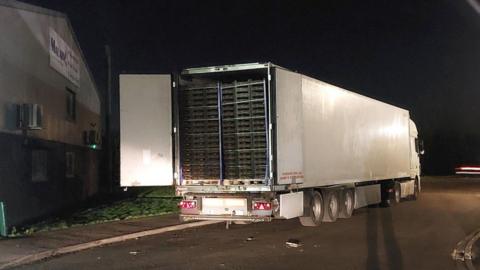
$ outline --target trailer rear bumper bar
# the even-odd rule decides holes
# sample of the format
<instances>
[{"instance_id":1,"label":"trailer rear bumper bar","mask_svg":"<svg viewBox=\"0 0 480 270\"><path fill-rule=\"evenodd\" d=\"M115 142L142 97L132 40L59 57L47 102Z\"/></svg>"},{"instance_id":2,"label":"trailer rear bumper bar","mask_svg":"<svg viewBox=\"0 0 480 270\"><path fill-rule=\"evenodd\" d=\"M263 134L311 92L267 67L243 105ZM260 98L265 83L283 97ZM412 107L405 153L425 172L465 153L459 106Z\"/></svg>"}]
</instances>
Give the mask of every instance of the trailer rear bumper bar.
<instances>
[{"instance_id":1,"label":"trailer rear bumper bar","mask_svg":"<svg viewBox=\"0 0 480 270\"><path fill-rule=\"evenodd\" d=\"M184 221L199 220L207 220L228 221L241 221L260 222L268 222L272 220L272 217L268 216L246 216L224 215L196 215L180 214L180 218Z\"/></svg>"},{"instance_id":2,"label":"trailer rear bumper bar","mask_svg":"<svg viewBox=\"0 0 480 270\"><path fill-rule=\"evenodd\" d=\"M195 193L208 193L212 194L221 193L233 193L237 194L239 193L262 192L280 191L286 189L285 185L270 186L266 185L256 185L192 185L176 186L176 194L179 196L183 196L184 194Z\"/></svg>"}]
</instances>

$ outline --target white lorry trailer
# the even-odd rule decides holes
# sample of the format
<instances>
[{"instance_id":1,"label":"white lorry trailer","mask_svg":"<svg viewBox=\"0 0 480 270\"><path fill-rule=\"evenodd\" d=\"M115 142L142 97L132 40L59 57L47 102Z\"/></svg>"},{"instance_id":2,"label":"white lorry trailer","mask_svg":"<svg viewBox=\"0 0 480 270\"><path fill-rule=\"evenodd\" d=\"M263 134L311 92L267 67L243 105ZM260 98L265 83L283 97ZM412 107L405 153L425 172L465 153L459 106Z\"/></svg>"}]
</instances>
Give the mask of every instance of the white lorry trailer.
<instances>
[{"instance_id":1,"label":"white lorry trailer","mask_svg":"<svg viewBox=\"0 0 480 270\"><path fill-rule=\"evenodd\" d=\"M219 220L239 222L269 221L275 218L288 219L298 217L303 225L316 226L325 221L332 222L339 217L348 219L356 208L379 203L392 205L407 197L416 198L420 190L420 173L418 133L408 111L340 88L269 63L254 63L186 69L176 76L127 74L120 75L121 161L121 185L125 187L175 185L177 194L183 196L180 218L184 220Z\"/></svg>"}]
</instances>

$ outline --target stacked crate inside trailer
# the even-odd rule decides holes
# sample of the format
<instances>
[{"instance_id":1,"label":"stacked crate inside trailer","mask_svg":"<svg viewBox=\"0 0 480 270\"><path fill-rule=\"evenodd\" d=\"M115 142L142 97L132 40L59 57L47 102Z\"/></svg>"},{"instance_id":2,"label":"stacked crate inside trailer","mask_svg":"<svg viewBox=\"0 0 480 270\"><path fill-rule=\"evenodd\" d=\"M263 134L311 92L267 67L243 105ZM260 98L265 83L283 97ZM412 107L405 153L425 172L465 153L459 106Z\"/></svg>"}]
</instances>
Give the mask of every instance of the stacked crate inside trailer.
<instances>
[{"instance_id":1,"label":"stacked crate inside trailer","mask_svg":"<svg viewBox=\"0 0 480 270\"><path fill-rule=\"evenodd\" d=\"M181 132L181 136L182 178L187 181L210 180L218 180L220 177L220 157L219 144L220 140L219 131L218 88L216 84L208 84L208 85L183 88L180 94L180 116L181 122L180 126ZM198 183L193 181L190 183Z\"/></svg>"},{"instance_id":2,"label":"stacked crate inside trailer","mask_svg":"<svg viewBox=\"0 0 480 270\"><path fill-rule=\"evenodd\" d=\"M262 183L266 179L267 149L266 105L265 99L266 93L265 80L247 80L228 82L218 81L202 85L194 84L181 88L179 96L180 102L180 112L181 156L182 178L189 184L250 184Z\"/></svg>"},{"instance_id":3,"label":"stacked crate inside trailer","mask_svg":"<svg viewBox=\"0 0 480 270\"><path fill-rule=\"evenodd\" d=\"M223 139L223 146L225 171L224 178L236 184L238 179L242 183L247 181L256 183L264 180L266 175L267 137L265 119L265 81L257 81L235 82L222 85L222 103L223 117L222 121Z\"/></svg>"}]
</instances>

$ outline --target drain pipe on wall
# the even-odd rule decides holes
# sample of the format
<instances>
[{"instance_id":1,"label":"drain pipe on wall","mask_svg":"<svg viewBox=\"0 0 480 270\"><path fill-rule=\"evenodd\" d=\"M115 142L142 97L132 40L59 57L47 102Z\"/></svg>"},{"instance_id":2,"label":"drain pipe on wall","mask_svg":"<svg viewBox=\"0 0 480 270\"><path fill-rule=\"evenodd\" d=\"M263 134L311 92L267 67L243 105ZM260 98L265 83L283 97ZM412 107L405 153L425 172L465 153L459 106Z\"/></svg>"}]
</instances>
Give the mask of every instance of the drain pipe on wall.
<instances>
[{"instance_id":1,"label":"drain pipe on wall","mask_svg":"<svg viewBox=\"0 0 480 270\"><path fill-rule=\"evenodd\" d=\"M7 229L6 225L5 210L4 203L2 202L0 202L0 236L6 237L7 235Z\"/></svg>"}]
</instances>

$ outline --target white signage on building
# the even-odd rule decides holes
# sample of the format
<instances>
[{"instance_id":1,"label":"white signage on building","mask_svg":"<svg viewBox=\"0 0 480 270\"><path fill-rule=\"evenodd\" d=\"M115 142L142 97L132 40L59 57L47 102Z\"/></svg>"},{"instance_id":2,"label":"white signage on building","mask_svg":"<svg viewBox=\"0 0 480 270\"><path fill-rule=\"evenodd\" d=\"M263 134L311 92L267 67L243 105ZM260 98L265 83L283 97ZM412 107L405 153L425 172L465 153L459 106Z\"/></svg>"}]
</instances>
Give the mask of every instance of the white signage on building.
<instances>
[{"instance_id":1,"label":"white signage on building","mask_svg":"<svg viewBox=\"0 0 480 270\"><path fill-rule=\"evenodd\" d=\"M80 69L79 58L75 53L61 37L50 27L49 51L50 57L50 66L56 70L68 79L77 86L79 86L80 76Z\"/></svg>"}]
</instances>

